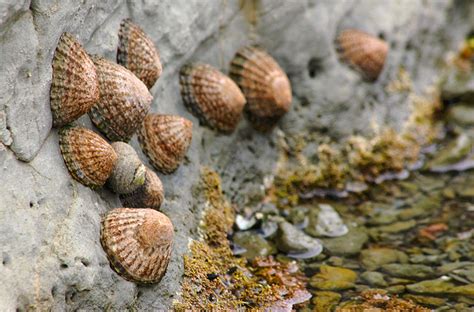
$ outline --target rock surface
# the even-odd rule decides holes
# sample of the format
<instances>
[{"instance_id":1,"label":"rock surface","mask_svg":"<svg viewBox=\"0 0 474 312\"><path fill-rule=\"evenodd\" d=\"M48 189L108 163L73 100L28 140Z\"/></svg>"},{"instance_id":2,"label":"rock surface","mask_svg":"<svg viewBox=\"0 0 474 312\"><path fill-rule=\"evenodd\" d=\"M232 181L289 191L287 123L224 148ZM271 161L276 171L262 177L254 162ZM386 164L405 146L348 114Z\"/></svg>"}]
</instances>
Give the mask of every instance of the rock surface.
<instances>
[{"instance_id":1,"label":"rock surface","mask_svg":"<svg viewBox=\"0 0 474 312\"><path fill-rule=\"evenodd\" d=\"M0 183L0 276L5 287L0 287L0 307L7 310L114 310L137 309L145 311L167 310L178 296L183 268L182 255L187 252L189 238L196 238L202 207L196 207L191 189L199 180L200 166L207 165L220 171L226 193L240 207L262 197L263 181L276 167L278 130L266 135L255 133L244 120L233 135L223 136L199 126L198 120L185 110L179 95L178 72L183 64L192 60L210 63L225 72L236 50L242 45L257 42L267 49L288 73L294 92L293 108L279 125L284 134L294 134L303 131L317 131L335 138L354 133L370 133L372 122L399 126L409 113L408 92L385 92L385 85L396 77L401 65L411 74L414 91L421 92L434 82L440 59L448 49L453 49L474 26L474 10L470 1L436 1L408 0L383 2L371 0L347 1L308 1L259 0L261 11L255 28L248 21L248 14L240 9L241 1L202 0L98 1L9 0L0 2ZM137 286L118 277L110 268L99 242L100 217L107 211L120 205L117 195L105 190L93 191L81 185L70 177L59 152L57 130L51 128L51 115L49 107L49 91L51 80L51 61L59 37L64 30L73 33L91 54L97 53L115 61L118 28L122 18L131 18L147 32L160 50L164 73L150 92L154 97L152 112L180 114L194 122L193 142L186 161L173 176L161 176L167 196L161 210L173 220L176 232L172 260L166 275L160 284L149 287ZM333 45L334 34L346 27L356 27L386 38L391 46L388 62L378 82L369 84L350 68L338 62ZM92 128L86 116L77 123ZM140 151L135 137L130 144ZM139 151L140 158L146 163L146 157Z\"/></svg>"}]
</instances>

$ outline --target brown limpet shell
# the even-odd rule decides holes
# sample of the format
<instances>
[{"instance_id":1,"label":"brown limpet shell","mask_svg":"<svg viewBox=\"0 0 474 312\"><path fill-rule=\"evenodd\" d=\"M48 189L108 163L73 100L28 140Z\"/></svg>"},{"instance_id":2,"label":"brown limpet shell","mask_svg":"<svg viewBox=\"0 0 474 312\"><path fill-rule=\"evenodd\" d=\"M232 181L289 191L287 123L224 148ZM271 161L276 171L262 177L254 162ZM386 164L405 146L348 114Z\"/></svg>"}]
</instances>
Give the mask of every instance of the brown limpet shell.
<instances>
[{"instance_id":1,"label":"brown limpet shell","mask_svg":"<svg viewBox=\"0 0 474 312\"><path fill-rule=\"evenodd\" d=\"M341 32L338 36L336 42L338 52L341 59L362 74L364 78L370 81L376 80L380 74L382 72L389 49L388 44L383 40L362 31L354 29L348 29Z\"/></svg>"},{"instance_id":2,"label":"brown limpet shell","mask_svg":"<svg viewBox=\"0 0 474 312\"><path fill-rule=\"evenodd\" d=\"M119 42L117 54L117 63L122 65L135 74L150 90L153 86L160 76L162 72L162 65L160 59L159 53L152 41L139 26L135 24L129 19L124 19L121 23L119 33Z\"/></svg>"},{"instance_id":3,"label":"brown limpet shell","mask_svg":"<svg viewBox=\"0 0 474 312\"><path fill-rule=\"evenodd\" d=\"M185 118L173 115L148 114L138 132L138 139L143 151L155 168L163 173L168 174L176 170L179 165L182 161L191 143L192 137L192 122Z\"/></svg>"},{"instance_id":4,"label":"brown limpet shell","mask_svg":"<svg viewBox=\"0 0 474 312\"><path fill-rule=\"evenodd\" d=\"M164 199L164 194L163 185L161 181L155 172L150 168L146 167L145 179L145 183L134 191L128 194L123 194L119 196L123 205L127 207L147 207L155 209L159 209Z\"/></svg>"},{"instance_id":5,"label":"brown limpet shell","mask_svg":"<svg viewBox=\"0 0 474 312\"><path fill-rule=\"evenodd\" d=\"M92 121L100 131L104 133L109 140L113 141L119 141L128 142L139 127L150 108L152 97L147 88L134 74L124 67L97 56L91 57L96 67L98 77L100 92L100 100L89 110L89 115Z\"/></svg>"},{"instance_id":6,"label":"brown limpet shell","mask_svg":"<svg viewBox=\"0 0 474 312\"><path fill-rule=\"evenodd\" d=\"M144 184L145 180L145 175L146 169L139 158L134 148L128 144L123 142L115 142L111 144L118 157L116 164L107 182L107 186L111 188L115 193L124 194L132 192Z\"/></svg>"},{"instance_id":7,"label":"brown limpet shell","mask_svg":"<svg viewBox=\"0 0 474 312\"><path fill-rule=\"evenodd\" d=\"M117 160L117 156L114 150L108 142L104 140L101 136L88 129L79 127L64 127L59 132L59 146L66 165L70 173L76 180L85 185L92 188L102 187L110 175L114 167Z\"/></svg>"},{"instance_id":8,"label":"brown limpet shell","mask_svg":"<svg viewBox=\"0 0 474 312\"><path fill-rule=\"evenodd\" d=\"M124 278L130 281L143 284L159 283L166 272L170 260L174 234L174 229L171 221L166 215L153 209L145 208L117 208L110 211L102 220L100 238L102 246L110 263L111 268Z\"/></svg>"},{"instance_id":9,"label":"brown limpet shell","mask_svg":"<svg viewBox=\"0 0 474 312\"><path fill-rule=\"evenodd\" d=\"M239 86L245 96L247 103L245 107L245 111L246 115L256 129L262 131L267 131L271 130L282 116L289 111L292 100L292 94L290 82L286 74L272 57L266 52L263 49L251 46L247 46L240 49L236 54L231 63L230 72L230 76Z\"/></svg>"},{"instance_id":10,"label":"brown limpet shell","mask_svg":"<svg viewBox=\"0 0 474 312\"><path fill-rule=\"evenodd\" d=\"M243 108L246 102L245 98L238 86L228 77L209 64L188 64L182 67L180 73L180 82L182 99L185 105L202 123L207 125L211 128L226 133L234 131L241 118Z\"/></svg>"},{"instance_id":11,"label":"brown limpet shell","mask_svg":"<svg viewBox=\"0 0 474 312\"><path fill-rule=\"evenodd\" d=\"M52 63L52 80L50 92L50 103L53 119L53 127L60 127L69 123L77 119L88 111L99 100L99 89L96 71L94 64L79 42L70 33L63 33L60 38L56 48Z\"/></svg>"}]
</instances>

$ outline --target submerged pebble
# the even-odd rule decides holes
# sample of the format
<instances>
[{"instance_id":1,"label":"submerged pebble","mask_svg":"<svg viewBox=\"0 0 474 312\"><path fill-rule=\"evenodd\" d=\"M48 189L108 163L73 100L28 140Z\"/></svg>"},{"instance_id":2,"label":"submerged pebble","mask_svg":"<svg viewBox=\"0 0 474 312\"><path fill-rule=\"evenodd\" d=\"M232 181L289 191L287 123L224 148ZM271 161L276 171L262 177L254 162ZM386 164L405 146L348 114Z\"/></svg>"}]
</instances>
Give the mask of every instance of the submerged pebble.
<instances>
[{"instance_id":1,"label":"submerged pebble","mask_svg":"<svg viewBox=\"0 0 474 312\"><path fill-rule=\"evenodd\" d=\"M320 273L315 274L310 280L309 283L314 288L322 290L342 290L351 288L355 287L355 282L357 278L357 274L353 271L345 268L328 266L329 265L322 265L320 268Z\"/></svg>"},{"instance_id":2,"label":"submerged pebble","mask_svg":"<svg viewBox=\"0 0 474 312\"><path fill-rule=\"evenodd\" d=\"M265 239L261 235L248 231L246 232L237 232L233 237L233 242L246 250L241 255L249 259L253 259L256 257L263 257L271 255L276 253L276 249L274 245Z\"/></svg>"},{"instance_id":3,"label":"submerged pebble","mask_svg":"<svg viewBox=\"0 0 474 312\"><path fill-rule=\"evenodd\" d=\"M303 259L315 257L321 253L323 249L323 247L320 241L305 234L290 223L284 221L279 223L279 228L277 233L276 240L277 248L281 251L287 253L289 257Z\"/></svg>"}]
</instances>

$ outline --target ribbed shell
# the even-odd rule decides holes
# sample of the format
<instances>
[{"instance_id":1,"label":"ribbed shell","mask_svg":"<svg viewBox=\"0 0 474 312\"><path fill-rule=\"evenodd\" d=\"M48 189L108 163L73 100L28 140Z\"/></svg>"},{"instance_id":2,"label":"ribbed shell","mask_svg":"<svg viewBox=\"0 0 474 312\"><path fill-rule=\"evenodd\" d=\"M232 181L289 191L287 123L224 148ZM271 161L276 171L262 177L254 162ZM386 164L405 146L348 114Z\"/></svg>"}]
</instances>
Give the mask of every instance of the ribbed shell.
<instances>
[{"instance_id":1,"label":"ribbed shell","mask_svg":"<svg viewBox=\"0 0 474 312\"><path fill-rule=\"evenodd\" d=\"M124 278L133 282L146 284L159 282L165 274L171 255L174 232L173 226L169 218L165 215L155 210L146 208L139 209L121 208L117 208L109 212L102 220L101 235L101 244L108 257L111 267L120 275Z\"/></svg>"},{"instance_id":2,"label":"ribbed shell","mask_svg":"<svg viewBox=\"0 0 474 312\"><path fill-rule=\"evenodd\" d=\"M245 107L246 115L253 124L256 129L263 131L267 131L273 128L282 115L289 111L292 100L292 95L291 86L287 76L274 59L262 49L250 46L239 49L231 63L230 76L238 84L246 98L247 104Z\"/></svg>"},{"instance_id":3,"label":"ribbed shell","mask_svg":"<svg viewBox=\"0 0 474 312\"><path fill-rule=\"evenodd\" d=\"M63 33L56 48L52 64L53 72L50 93L50 103L53 119L53 127L60 127L73 121L90 110L93 104L97 102L99 98L99 89L95 66L78 41L70 33Z\"/></svg>"},{"instance_id":4,"label":"ribbed shell","mask_svg":"<svg viewBox=\"0 0 474 312\"><path fill-rule=\"evenodd\" d=\"M246 101L244 96L237 85L228 77L210 65L204 64L190 64L182 67L180 74L181 93L185 106L203 123L214 129L228 133L232 132L236 127L241 118L243 108Z\"/></svg>"},{"instance_id":5,"label":"ribbed shell","mask_svg":"<svg viewBox=\"0 0 474 312\"><path fill-rule=\"evenodd\" d=\"M134 191L128 194L120 195L120 198L123 205L129 207L147 207L155 209L159 209L164 199L164 192L162 183L158 176L154 173L152 169L146 167L145 183Z\"/></svg>"},{"instance_id":6,"label":"ribbed shell","mask_svg":"<svg viewBox=\"0 0 474 312\"><path fill-rule=\"evenodd\" d=\"M88 129L77 127L67 127L60 130L59 135L59 141L60 149L66 165L70 173L76 180L85 185L92 188L102 187L110 175L114 167L117 160L117 156L113 148L104 139L94 132Z\"/></svg>"},{"instance_id":7,"label":"ribbed shell","mask_svg":"<svg viewBox=\"0 0 474 312\"><path fill-rule=\"evenodd\" d=\"M146 169L142 163L133 147L126 143L122 142L113 142L112 146L118 157L116 164L106 184L115 192L119 194L124 194L132 192L144 184Z\"/></svg>"},{"instance_id":8,"label":"ribbed shell","mask_svg":"<svg viewBox=\"0 0 474 312\"><path fill-rule=\"evenodd\" d=\"M138 139L143 151L147 156L154 167L158 170L166 174L171 173L176 170L183 159L190 145L192 137L192 122L180 116L169 115L149 114L146 117L138 133Z\"/></svg>"},{"instance_id":9,"label":"ribbed shell","mask_svg":"<svg viewBox=\"0 0 474 312\"><path fill-rule=\"evenodd\" d=\"M152 41L137 24L134 24L129 18L122 21L119 32L119 43L117 55L117 62L127 68L137 76L149 88L153 87L153 86L162 73L162 65L160 59L159 53Z\"/></svg>"},{"instance_id":10,"label":"ribbed shell","mask_svg":"<svg viewBox=\"0 0 474 312\"><path fill-rule=\"evenodd\" d=\"M150 107L152 97L147 88L135 75L124 67L99 57L92 57L97 70L100 92L100 98L97 104L94 105L89 112L92 122L112 141L121 141L128 142L133 135L140 126Z\"/></svg>"},{"instance_id":11,"label":"ribbed shell","mask_svg":"<svg viewBox=\"0 0 474 312\"><path fill-rule=\"evenodd\" d=\"M370 80L376 80L383 69L387 54L389 50L388 44L383 40L359 30L349 29L341 32L337 39L337 47L340 58L360 72L361 72L365 79Z\"/></svg>"}]
</instances>

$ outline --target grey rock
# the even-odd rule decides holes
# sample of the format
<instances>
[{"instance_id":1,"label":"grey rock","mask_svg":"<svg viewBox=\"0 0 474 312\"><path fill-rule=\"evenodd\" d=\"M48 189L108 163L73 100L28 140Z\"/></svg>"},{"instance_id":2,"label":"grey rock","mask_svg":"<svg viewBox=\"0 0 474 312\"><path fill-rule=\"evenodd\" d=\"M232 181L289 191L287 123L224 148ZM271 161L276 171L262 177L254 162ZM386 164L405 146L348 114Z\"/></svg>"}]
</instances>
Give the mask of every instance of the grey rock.
<instances>
[{"instance_id":1,"label":"grey rock","mask_svg":"<svg viewBox=\"0 0 474 312\"><path fill-rule=\"evenodd\" d=\"M383 265L396 262L403 263L408 263L408 256L404 252L397 250L389 248L371 248L369 249L362 250L360 257L360 260L364 267L370 270L374 270L378 268Z\"/></svg>"},{"instance_id":2,"label":"grey rock","mask_svg":"<svg viewBox=\"0 0 474 312\"><path fill-rule=\"evenodd\" d=\"M360 275L360 278L365 282L371 286L378 287L385 287L389 284L384 280L384 276L382 273L378 272L366 271Z\"/></svg>"},{"instance_id":3,"label":"grey rock","mask_svg":"<svg viewBox=\"0 0 474 312\"><path fill-rule=\"evenodd\" d=\"M349 232L345 235L340 237L332 238L328 238L322 239L323 244L325 248L331 255L344 256L356 255L360 252L364 245L368 240L368 236L364 228L360 227L349 227Z\"/></svg>"},{"instance_id":4,"label":"grey rock","mask_svg":"<svg viewBox=\"0 0 474 312\"><path fill-rule=\"evenodd\" d=\"M323 247L320 241L305 234L290 223L284 221L279 223L279 228L275 239L277 248L281 251L287 253L290 257L303 259L308 258L312 258L318 255L323 251Z\"/></svg>"},{"instance_id":5,"label":"grey rock","mask_svg":"<svg viewBox=\"0 0 474 312\"><path fill-rule=\"evenodd\" d=\"M418 264L405 264L393 263L391 264L387 264L382 266L382 270L388 274L392 276L403 278L425 279L435 276L435 271L432 267L424 265Z\"/></svg>"},{"instance_id":6,"label":"grey rock","mask_svg":"<svg viewBox=\"0 0 474 312\"><path fill-rule=\"evenodd\" d=\"M6 287L0 287L0 306L6 310L134 310L151 311L171 309L173 300L178 299L183 268L182 256L187 252L189 238L197 238L197 229L203 206L196 202L191 190L199 183L200 165L210 166L221 174L226 195L237 205L243 207L260 201L265 193L265 177L274 173L279 154L276 133L257 134L244 119L232 135L225 136L200 127L197 119L187 112L180 98L177 72L184 63L195 60L210 63L225 72L236 50L244 44L259 43L269 51L289 74L294 93L293 107L278 126L283 133L311 132L336 138L352 133L371 134L371 121L399 127L410 113L409 105L398 105L408 100L408 93L385 93L385 84L395 78L401 64L411 74L414 91L420 92L433 83L438 71L437 62L447 50L456 49L458 44L473 27L474 13L469 10L470 1L431 1L413 0L391 1L305 1L261 0L262 10L255 30L250 27L237 1L162 0L138 1L113 0L107 1L46 0L18 1L7 0L0 3L0 231L0 275ZM161 210L170 217L176 230L172 259L166 275L160 284L147 287L137 286L122 279L111 270L99 242L100 216L109 209L120 206L118 196L106 190L93 191L74 181L66 169L59 152L56 130L51 130L49 91L51 80L51 60L61 33L67 31L76 36L88 51L115 60L118 28L122 18L131 17L148 33L160 51L164 68L163 74L151 91L154 97L151 111L181 115L194 121L193 141L184 164L173 175L160 176L167 195ZM333 44L334 35L344 27L357 27L386 37L392 48L383 74L375 84L365 83L355 71L338 62ZM147 162L135 138L130 143L137 151L143 163ZM78 120L78 124L93 128L86 115ZM361 234L359 242L351 252L356 252L367 235Z\"/></svg>"},{"instance_id":7,"label":"grey rock","mask_svg":"<svg viewBox=\"0 0 474 312\"><path fill-rule=\"evenodd\" d=\"M449 108L447 115L447 120L452 123L459 126L464 127L470 127L474 126L474 108L472 105L468 105L464 103L459 103Z\"/></svg>"},{"instance_id":8,"label":"grey rock","mask_svg":"<svg viewBox=\"0 0 474 312\"><path fill-rule=\"evenodd\" d=\"M8 21L14 19L15 15L21 14L21 13L26 11L29 9L30 1L31 0L2 0L2 2L0 2L0 27L2 27L3 28Z\"/></svg>"}]
</instances>

